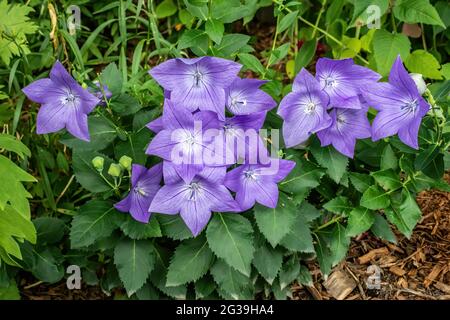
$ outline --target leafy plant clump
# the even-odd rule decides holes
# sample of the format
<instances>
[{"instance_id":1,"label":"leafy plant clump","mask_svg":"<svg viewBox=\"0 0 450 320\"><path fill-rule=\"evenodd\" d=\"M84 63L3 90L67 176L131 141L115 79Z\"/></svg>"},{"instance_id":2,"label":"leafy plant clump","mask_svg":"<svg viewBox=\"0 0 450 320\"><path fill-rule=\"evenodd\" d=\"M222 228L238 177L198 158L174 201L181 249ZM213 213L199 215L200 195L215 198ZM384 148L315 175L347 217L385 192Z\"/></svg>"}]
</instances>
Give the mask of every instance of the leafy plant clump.
<instances>
[{"instance_id":1,"label":"leafy plant clump","mask_svg":"<svg viewBox=\"0 0 450 320\"><path fill-rule=\"evenodd\" d=\"M14 135L0 134L0 177L8 179L0 187L0 295L17 297L17 270L29 271L37 280L52 283L63 280L66 265L80 266L84 284L97 285L106 293L133 299L252 299L256 297L285 299L291 296L291 283L313 284L307 262L316 260L324 277L345 258L352 238L367 233L396 244L398 233L409 238L422 215L414 197L421 191L432 188L450 191L443 177L449 163L449 77L445 63L448 17L440 14L449 8L442 2L416 1L414 6L398 1L377 1L382 20L374 21L370 13L371 1L324 1L314 6L304 1L163 1L136 4L124 1L90 4L96 24L73 35L55 17L64 18L64 11L49 5L45 10L0 2L21 27L8 27L11 17L0 22L0 42L7 38L17 45L0 54L9 73L4 88L5 108L0 120ZM257 51L252 26L264 24L257 15L265 11L275 20L271 47ZM45 36L47 46L35 45ZM421 40L413 40L419 27Z\"/></svg>"}]
</instances>

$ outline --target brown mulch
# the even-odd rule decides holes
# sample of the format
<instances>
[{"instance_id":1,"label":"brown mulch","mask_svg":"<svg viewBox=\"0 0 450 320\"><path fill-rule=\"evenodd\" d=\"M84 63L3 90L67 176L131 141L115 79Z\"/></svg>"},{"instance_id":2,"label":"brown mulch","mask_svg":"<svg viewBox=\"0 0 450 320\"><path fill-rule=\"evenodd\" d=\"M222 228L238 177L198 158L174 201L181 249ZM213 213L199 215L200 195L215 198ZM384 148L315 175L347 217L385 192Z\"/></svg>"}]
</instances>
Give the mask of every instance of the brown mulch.
<instances>
[{"instance_id":1,"label":"brown mulch","mask_svg":"<svg viewBox=\"0 0 450 320\"><path fill-rule=\"evenodd\" d=\"M314 282L314 287L304 287L297 284L292 287L293 299L297 300L306 299L341 299L354 300L379 299L402 300L408 299L421 300L425 299L434 300L450 300L450 193L435 190L421 192L417 197L417 201L423 213L422 219L415 229L409 240L397 233L398 243L394 245L378 239L371 235L366 234L352 241L348 255L345 261L335 267L328 279L324 280L316 263L312 263L308 266L313 274ZM380 270L379 289L375 288L369 289L366 283L372 272L368 272L368 267ZM450 175L446 174L446 180L450 183Z\"/></svg>"}]
</instances>

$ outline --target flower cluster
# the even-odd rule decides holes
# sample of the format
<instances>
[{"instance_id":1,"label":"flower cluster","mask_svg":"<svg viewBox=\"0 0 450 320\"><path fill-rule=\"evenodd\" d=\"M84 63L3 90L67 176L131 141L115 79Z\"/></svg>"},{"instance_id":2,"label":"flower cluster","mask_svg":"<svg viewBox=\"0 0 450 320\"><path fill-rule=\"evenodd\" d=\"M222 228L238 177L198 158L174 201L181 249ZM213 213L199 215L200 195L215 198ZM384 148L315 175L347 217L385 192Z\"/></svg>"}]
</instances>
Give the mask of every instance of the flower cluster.
<instances>
[{"instance_id":1,"label":"flower cluster","mask_svg":"<svg viewBox=\"0 0 450 320\"><path fill-rule=\"evenodd\" d=\"M266 147L258 133L263 125L267 111L276 107L276 102L259 87L266 82L254 79L241 79L237 75L242 65L231 61L210 56L192 59L179 58L166 61L151 70L150 75L165 89L165 98L162 116L146 126L157 134L149 144L146 153L163 159L162 169L164 185L154 196L149 207L143 207L141 211L149 217L152 212L166 214L179 214L194 235L198 235L208 222L212 211L229 212L239 212L247 210L257 202L268 207L276 207L278 199L278 188L276 183L284 179L294 166L294 162L269 157ZM232 195L230 190L236 193L236 199ZM232 169L238 162L242 164Z\"/></svg>"},{"instance_id":2,"label":"flower cluster","mask_svg":"<svg viewBox=\"0 0 450 320\"><path fill-rule=\"evenodd\" d=\"M418 149L418 131L423 116L427 113L429 106L421 96L413 80L405 69L399 56L394 63L389 78L389 83L378 83L381 76L369 69L354 64L352 59L336 60L325 58L319 59L316 66L316 77L312 76L307 70L302 69L295 79L293 85L293 90L281 101L278 113L284 120L283 129L283 136L287 147L292 147L304 143L311 135L316 132L322 146L331 145L342 154L353 158L356 140L372 137L373 141L397 134L404 143L414 148ZM371 126L367 116L369 105L379 111Z\"/></svg>"}]
</instances>

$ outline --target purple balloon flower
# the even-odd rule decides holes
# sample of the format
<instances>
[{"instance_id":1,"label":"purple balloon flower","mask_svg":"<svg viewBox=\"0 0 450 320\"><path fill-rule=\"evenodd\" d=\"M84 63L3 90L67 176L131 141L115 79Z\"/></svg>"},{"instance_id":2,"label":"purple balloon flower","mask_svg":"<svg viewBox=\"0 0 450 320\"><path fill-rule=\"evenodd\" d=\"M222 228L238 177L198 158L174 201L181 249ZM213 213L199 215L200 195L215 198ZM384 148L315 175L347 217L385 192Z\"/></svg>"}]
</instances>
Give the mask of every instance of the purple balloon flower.
<instances>
[{"instance_id":1,"label":"purple balloon flower","mask_svg":"<svg viewBox=\"0 0 450 320\"><path fill-rule=\"evenodd\" d=\"M210 220L212 211L227 212L234 212L239 211L239 207L223 183L226 171L226 167L207 167L200 173L195 176L191 182L187 183L181 178L173 166L170 162L165 161L163 166L165 185L158 192L155 196L148 211L165 214L180 214L182 218L194 236L198 235Z\"/></svg>"},{"instance_id":2,"label":"purple balloon flower","mask_svg":"<svg viewBox=\"0 0 450 320\"><path fill-rule=\"evenodd\" d=\"M225 186L236 193L236 199L242 211L250 209L257 202L269 208L276 208L279 194L277 183L283 180L295 166L295 162L281 159L272 159L270 165L250 164L244 164L228 172L224 182Z\"/></svg>"},{"instance_id":3,"label":"purple balloon flower","mask_svg":"<svg viewBox=\"0 0 450 320\"><path fill-rule=\"evenodd\" d=\"M220 134L218 118L215 113L208 111L201 111L193 114L184 108L177 106L170 100L165 100L164 110L162 118L163 130L159 131L149 144L146 153L150 155L156 155L168 161L174 162L176 170L183 179L188 182L205 167L205 155L209 155L207 166L222 166L228 164L222 149L214 147L215 137ZM206 135L209 129L214 130L212 135Z\"/></svg>"},{"instance_id":4,"label":"purple balloon flower","mask_svg":"<svg viewBox=\"0 0 450 320\"><path fill-rule=\"evenodd\" d=\"M366 86L361 91L365 100L373 107L379 111L372 124L372 137L373 141L397 134L402 142L413 148L418 149L418 133L421 121L429 109L429 105L421 96L414 82L402 64L401 57L398 56L392 67L389 77L389 83L377 83Z\"/></svg>"},{"instance_id":5,"label":"purple balloon flower","mask_svg":"<svg viewBox=\"0 0 450 320\"><path fill-rule=\"evenodd\" d=\"M93 109L101 101L87 90L82 88L71 76L65 69L61 63L57 61L52 68L50 72L50 78L39 79L22 89L22 90L29 99L37 103L41 104L37 117L37 134L43 134L55 132L65 128L74 136L85 141L89 141L90 139L88 127L87 116Z\"/></svg>"},{"instance_id":6,"label":"purple balloon flower","mask_svg":"<svg viewBox=\"0 0 450 320\"><path fill-rule=\"evenodd\" d=\"M321 90L320 84L306 69L302 69L295 79L293 85L293 91L286 96L281 102L277 113L284 119L282 130L285 143L287 147L292 147L301 143L307 140L311 134L321 130L327 127L331 124L331 119L327 113L328 97L326 93Z\"/></svg>"},{"instance_id":7,"label":"purple balloon flower","mask_svg":"<svg viewBox=\"0 0 450 320\"><path fill-rule=\"evenodd\" d=\"M370 138L371 134L371 129L370 124L367 118L367 111L365 108L357 110L351 109L334 108L330 113L332 120L331 126L318 132L317 135L321 142L322 147L332 144L335 149L348 157L353 158L357 138L358 139Z\"/></svg>"},{"instance_id":8,"label":"purple balloon flower","mask_svg":"<svg viewBox=\"0 0 450 320\"><path fill-rule=\"evenodd\" d=\"M330 104L336 107L343 103L347 99L358 95L360 90L361 85L365 85L377 82L381 77L379 74L367 68L354 64L353 59L334 60L327 58L320 58L316 65L316 79L320 82L321 88L330 96Z\"/></svg>"},{"instance_id":9,"label":"purple balloon flower","mask_svg":"<svg viewBox=\"0 0 450 320\"><path fill-rule=\"evenodd\" d=\"M219 118L224 119L225 115L225 90L234 80L241 67L238 63L229 60L207 56L193 59L178 58L169 60L153 68L149 71L150 75L166 90L170 91L170 99L175 103L182 105L191 111L195 111L196 109L213 111L217 113Z\"/></svg>"},{"instance_id":10,"label":"purple balloon flower","mask_svg":"<svg viewBox=\"0 0 450 320\"><path fill-rule=\"evenodd\" d=\"M253 113L271 110L277 105L270 95L259 89L260 86L267 82L267 81L255 79L242 79L237 77L230 86L230 87L225 90L227 102L226 105L228 110L235 115L247 115Z\"/></svg>"},{"instance_id":11,"label":"purple balloon flower","mask_svg":"<svg viewBox=\"0 0 450 320\"><path fill-rule=\"evenodd\" d=\"M131 176L131 188L129 194L121 201L115 204L114 207L118 210L124 212L129 212L134 219L143 223L148 223L151 214L148 209L155 195L160 188L160 184L162 177L162 163L160 163L147 170L144 166L133 164Z\"/></svg>"}]
</instances>

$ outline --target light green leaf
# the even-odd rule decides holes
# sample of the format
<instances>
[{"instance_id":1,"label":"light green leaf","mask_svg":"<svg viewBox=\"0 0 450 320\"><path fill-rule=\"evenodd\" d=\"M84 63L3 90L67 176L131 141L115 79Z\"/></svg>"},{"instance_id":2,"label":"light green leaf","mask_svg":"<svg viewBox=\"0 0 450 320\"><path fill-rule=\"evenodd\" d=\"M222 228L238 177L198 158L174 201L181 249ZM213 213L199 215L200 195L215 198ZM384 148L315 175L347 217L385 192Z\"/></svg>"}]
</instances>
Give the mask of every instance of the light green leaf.
<instances>
[{"instance_id":1,"label":"light green leaf","mask_svg":"<svg viewBox=\"0 0 450 320\"><path fill-rule=\"evenodd\" d=\"M206 21L205 26L205 31L212 41L213 41L217 44L221 43L222 38L224 33L224 25L221 21L214 19L210 19Z\"/></svg>"},{"instance_id":2,"label":"light green leaf","mask_svg":"<svg viewBox=\"0 0 450 320\"><path fill-rule=\"evenodd\" d=\"M364 192L371 186L373 179L370 175L366 174L363 174L355 172L350 172L349 176L350 178L351 183L352 183L356 190L362 193Z\"/></svg>"},{"instance_id":3,"label":"light green leaf","mask_svg":"<svg viewBox=\"0 0 450 320\"><path fill-rule=\"evenodd\" d=\"M401 232L409 239L411 236L414 228L421 217L421 211L412 195L405 188L402 192L402 200L399 206L394 202L393 206L385 210L386 218L397 227L400 232Z\"/></svg>"},{"instance_id":4,"label":"light green leaf","mask_svg":"<svg viewBox=\"0 0 450 320\"><path fill-rule=\"evenodd\" d=\"M413 23L422 23L441 26L445 28L445 26L435 8L430 4L429 0L396 0L393 10L395 17L401 21L412 24Z\"/></svg>"},{"instance_id":5,"label":"light green leaf","mask_svg":"<svg viewBox=\"0 0 450 320\"><path fill-rule=\"evenodd\" d=\"M297 11L294 11L290 12L284 16L281 20L278 25L278 32L280 33L284 31L293 25L297 18L298 13L298 9Z\"/></svg>"},{"instance_id":6,"label":"light green leaf","mask_svg":"<svg viewBox=\"0 0 450 320\"><path fill-rule=\"evenodd\" d=\"M225 291L229 295L231 299L240 300L238 299L250 298L254 297L250 291L250 279L241 273L229 266L226 262L221 259L217 259L215 263L212 267L210 271L215 281L221 289Z\"/></svg>"},{"instance_id":7,"label":"light green leaf","mask_svg":"<svg viewBox=\"0 0 450 320\"><path fill-rule=\"evenodd\" d=\"M117 268L120 277L129 296L133 294L143 286L153 269L155 264L154 247L150 241L140 240L122 239L117 245L114 251L114 262Z\"/></svg>"},{"instance_id":8,"label":"light green leaf","mask_svg":"<svg viewBox=\"0 0 450 320\"><path fill-rule=\"evenodd\" d=\"M70 233L71 247L74 248L86 247L92 244L97 240L109 236L115 230L120 223L120 219L124 219L124 214L116 211L111 202L99 200L93 200L80 207L78 213L73 217Z\"/></svg>"},{"instance_id":9,"label":"light green leaf","mask_svg":"<svg viewBox=\"0 0 450 320\"><path fill-rule=\"evenodd\" d=\"M381 159L381 163L380 166L382 170L389 169L391 169L396 170L398 166L398 160L391 146L388 144L383 150Z\"/></svg>"},{"instance_id":10,"label":"light green leaf","mask_svg":"<svg viewBox=\"0 0 450 320\"><path fill-rule=\"evenodd\" d=\"M374 56L377 66L378 72L384 76L388 75L395 59L396 59L399 53L403 61L408 57L411 46L411 44L407 36L400 34L393 34L383 29L380 29L375 32L373 40L373 44Z\"/></svg>"},{"instance_id":11,"label":"light green leaf","mask_svg":"<svg viewBox=\"0 0 450 320\"><path fill-rule=\"evenodd\" d=\"M19 300L21 299L19 291L17 287L17 284L12 280L9 284L9 285L5 287L3 286L0 287L0 301L7 300Z\"/></svg>"},{"instance_id":12,"label":"light green leaf","mask_svg":"<svg viewBox=\"0 0 450 320\"><path fill-rule=\"evenodd\" d=\"M420 49L411 53L406 59L405 64L408 70L413 73L417 73L421 74L426 78L434 79L438 80L442 79L442 75L440 71L440 65L437 59L430 53L424 50Z\"/></svg>"},{"instance_id":13,"label":"light green leaf","mask_svg":"<svg viewBox=\"0 0 450 320\"><path fill-rule=\"evenodd\" d=\"M397 243L397 240L395 234L393 233L389 224L384 217L379 214L375 214L374 217L374 222L371 228L371 230L375 236L393 243Z\"/></svg>"},{"instance_id":14,"label":"light green leaf","mask_svg":"<svg viewBox=\"0 0 450 320\"><path fill-rule=\"evenodd\" d=\"M80 151L74 150L72 157L72 164L74 172L76 179L81 185L83 187L89 191L96 193L103 192L111 190L111 188L100 175L98 171L93 167L92 163L92 159L98 156L102 156L105 160L103 173L106 177L108 168L113 161L106 156L99 153L87 151Z\"/></svg>"},{"instance_id":15,"label":"light green leaf","mask_svg":"<svg viewBox=\"0 0 450 320\"><path fill-rule=\"evenodd\" d=\"M173 0L164 0L156 6L155 12L158 19L160 19L168 17L174 15L177 11L177 7L173 2Z\"/></svg>"},{"instance_id":16,"label":"light green leaf","mask_svg":"<svg viewBox=\"0 0 450 320\"><path fill-rule=\"evenodd\" d=\"M221 42L214 47L214 51L221 57L228 57L236 53L243 47L247 44L250 39L250 36L242 34L227 34L223 36L223 37Z\"/></svg>"},{"instance_id":17,"label":"light green leaf","mask_svg":"<svg viewBox=\"0 0 450 320\"><path fill-rule=\"evenodd\" d=\"M175 286L198 280L201 277L208 271L213 259L213 255L204 236L198 236L198 237L184 241L177 247L169 265L166 286Z\"/></svg>"},{"instance_id":18,"label":"light green leaf","mask_svg":"<svg viewBox=\"0 0 450 320\"><path fill-rule=\"evenodd\" d=\"M369 188L364 192L362 197L360 201L360 205L362 206L373 210L382 209L386 208L389 204L390 202L388 194L382 190L377 186L372 186Z\"/></svg>"},{"instance_id":19,"label":"light green leaf","mask_svg":"<svg viewBox=\"0 0 450 320\"><path fill-rule=\"evenodd\" d=\"M375 16L379 19L385 14L389 6L389 0L358 0L354 1L353 0L354 8L352 21L349 25L354 26L357 24L363 26L369 23L374 23ZM372 8L377 8L376 11Z\"/></svg>"},{"instance_id":20,"label":"light green leaf","mask_svg":"<svg viewBox=\"0 0 450 320\"><path fill-rule=\"evenodd\" d=\"M327 169L327 174L337 183L339 183L345 172L347 167L348 162L348 158L337 151L333 147L329 146L325 147L321 147L319 143L314 143L311 147L311 151L315 159L316 159L320 166Z\"/></svg>"},{"instance_id":21,"label":"light green leaf","mask_svg":"<svg viewBox=\"0 0 450 320\"><path fill-rule=\"evenodd\" d=\"M139 240L157 237L162 237L160 226L158 220L152 217L148 223L142 223L133 219L131 216L125 217L125 221L120 224L120 228L124 233L124 234L133 239Z\"/></svg>"},{"instance_id":22,"label":"light green leaf","mask_svg":"<svg viewBox=\"0 0 450 320\"><path fill-rule=\"evenodd\" d=\"M208 243L212 251L219 257L223 259L231 266L245 275L249 276L251 269L251 262L253 258L254 249L253 242L253 229L249 221L241 215L226 214L216 213L210 222L206 231Z\"/></svg>"},{"instance_id":23,"label":"light green leaf","mask_svg":"<svg viewBox=\"0 0 450 320\"><path fill-rule=\"evenodd\" d=\"M255 251L255 255L253 260L253 264L259 272L269 284L272 284L281 268L282 264L283 256L283 252L277 248L273 248L265 244L259 248Z\"/></svg>"},{"instance_id":24,"label":"light green leaf","mask_svg":"<svg viewBox=\"0 0 450 320\"><path fill-rule=\"evenodd\" d=\"M387 191L390 190L395 190L401 187L402 185L398 174L393 171L393 169L386 169L380 171L372 172L371 175L375 180L383 189Z\"/></svg>"},{"instance_id":25,"label":"light green leaf","mask_svg":"<svg viewBox=\"0 0 450 320\"><path fill-rule=\"evenodd\" d=\"M265 70L263 65L261 63L254 55L246 53L242 53L238 55L240 62L241 63L247 68L260 74L264 74Z\"/></svg>"},{"instance_id":26,"label":"light green leaf","mask_svg":"<svg viewBox=\"0 0 450 320\"><path fill-rule=\"evenodd\" d=\"M0 149L3 149L7 151L13 152L17 154L22 158L26 156L31 156L31 152L30 151L21 141L17 140L14 136L7 134L0 133Z\"/></svg>"},{"instance_id":27,"label":"light green leaf","mask_svg":"<svg viewBox=\"0 0 450 320\"><path fill-rule=\"evenodd\" d=\"M339 196L329 201L323 205L324 208L329 211L338 214L344 214L352 210L354 207L349 201L347 197L341 196Z\"/></svg>"},{"instance_id":28,"label":"light green leaf","mask_svg":"<svg viewBox=\"0 0 450 320\"><path fill-rule=\"evenodd\" d=\"M279 275L279 279L280 289L282 290L294 282L295 279L299 276L300 272L300 264L298 260L297 260L295 256L291 256L291 258L285 263L284 263L282 268L280 271Z\"/></svg>"},{"instance_id":29,"label":"light green leaf","mask_svg":"<svg viewBox=\"0 0 450 320\"><path fill-rule=\"evenodd\" d=\"M366 208L362 207L358 207L353 209L349 214L346 231L346 235L350 237L356 236L370 229L373 224L375 220L375 214L370 210Z\"/></svg>"},{"instance_id":30,"label":"light green leaf","mask_svg":"<svg viewBox=\"0 0 450 320\"><path fill-rule=\"evenodd\" d=\"M163 235L168 237L174 240L184 240L193 237L192 233L187 227L179 215L165 215L162 214L157 216Z\"/></svg>"},{"instance_id":31,"label":"light green leaf","mask_svg":"<svg viewBox=\"0 0 450 320\"><path fill-rule=\"evenodd\" d=\"M257 204L254 209L256 222L260 231L274 248L281 240L281 239L291 231L295 221L297 212L296 208L293 202L287 198L284 194L280 194L277 208L270 208Z\"/></svg>"}]
</instances>

